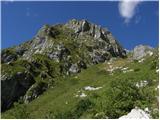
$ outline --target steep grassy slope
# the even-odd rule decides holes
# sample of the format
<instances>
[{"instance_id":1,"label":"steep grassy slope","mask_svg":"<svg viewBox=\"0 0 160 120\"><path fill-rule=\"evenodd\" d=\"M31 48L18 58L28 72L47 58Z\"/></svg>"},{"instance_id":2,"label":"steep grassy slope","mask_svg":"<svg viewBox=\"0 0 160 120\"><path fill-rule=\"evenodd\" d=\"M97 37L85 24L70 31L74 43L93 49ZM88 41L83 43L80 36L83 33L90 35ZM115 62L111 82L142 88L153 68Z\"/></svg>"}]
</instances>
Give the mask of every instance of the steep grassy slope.
<instances>
[{"instance_id":1,"label":"steep grassy slope","mask_svg":"<svg viewBox=\"0 0 160 120\"><path fill-rule=\"evenodd\" d=\"M158 56L154 54L153 56L148 56L142 61L133 61L129 58L123 59L120 58L114 59L112 61L91 66L91 67L85 70L83 69L80 73L76 75L60 77L55 86L54 86L48 90L43 94L28 104L24 104L20 102L13 105L15 106L2 114L2 118L118 118L123 115L129 112L133 108L137 106L142 109L149 108L150 114L153 118L158 118L158 102L157 98L158 94L158 74L156 71L158 68ZM86 86L99 87L103 87L94 91L84 90Z\"/></svg>"}]
</instances>

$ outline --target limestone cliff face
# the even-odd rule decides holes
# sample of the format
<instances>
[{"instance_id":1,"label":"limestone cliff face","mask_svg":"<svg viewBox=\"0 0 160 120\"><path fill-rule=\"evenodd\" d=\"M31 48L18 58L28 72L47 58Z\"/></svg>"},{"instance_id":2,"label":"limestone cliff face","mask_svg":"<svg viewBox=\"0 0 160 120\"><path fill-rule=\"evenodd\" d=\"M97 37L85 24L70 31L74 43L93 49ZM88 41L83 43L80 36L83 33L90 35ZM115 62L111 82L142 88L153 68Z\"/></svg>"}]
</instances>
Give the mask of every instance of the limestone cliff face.
<instances>
[{"instance_id":1,"label":"limestone cliff face","mask_svg":"<svg viewBox=\"0 0 160 120\"><path fill-rule=\"evenodd\" d=\"M84 36L91 36L93 41L98 46L99 46L99 49L103 49L104 51L108 51L110 52L112 56L116 56L117 58L117 56L124 57L126 54L124 49L123 49L112 35L111 32L106 29L101 27L101 26L96 25L85 20L78 21L74 19L70 21L64 26L68 26L66 27L73 29L75 34L76 34L78 38L80 38Z\"/></svg>"}]
</instances>

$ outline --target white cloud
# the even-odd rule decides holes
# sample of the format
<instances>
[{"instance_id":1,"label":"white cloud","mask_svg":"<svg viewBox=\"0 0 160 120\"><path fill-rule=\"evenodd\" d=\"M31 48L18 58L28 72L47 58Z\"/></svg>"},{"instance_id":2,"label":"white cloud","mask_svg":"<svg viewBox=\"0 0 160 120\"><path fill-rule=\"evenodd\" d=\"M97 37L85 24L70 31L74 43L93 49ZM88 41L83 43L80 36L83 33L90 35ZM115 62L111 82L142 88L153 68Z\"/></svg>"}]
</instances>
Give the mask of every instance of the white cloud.
<instances>
[{"instance_id":1,"label":"white cloud","mask_svg":"<svg viewBox=\"0 0 160 120\"><path fill-rule=\"evenodd\" d=\"M124 22L127 23L129 23L131 19L132 17L133 19L134 14L135 16L137 6L138 6L141 1L142 3L142 0L121 0L119 3L119 7L118 5L120 14L125 20Z\"/></svg>"}]
</instances>

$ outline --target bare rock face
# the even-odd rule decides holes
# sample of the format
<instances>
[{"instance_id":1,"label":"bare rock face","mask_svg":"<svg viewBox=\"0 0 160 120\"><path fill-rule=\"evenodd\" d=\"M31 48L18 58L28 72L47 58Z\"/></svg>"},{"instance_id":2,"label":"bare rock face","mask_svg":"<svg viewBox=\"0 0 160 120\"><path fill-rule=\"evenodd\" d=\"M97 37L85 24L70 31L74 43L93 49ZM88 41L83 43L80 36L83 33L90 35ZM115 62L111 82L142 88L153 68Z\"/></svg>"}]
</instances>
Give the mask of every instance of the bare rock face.
<instances>
[{"instance_id":1,"label":"bare rock face","mask_svg":"<svg viewBox=\"0 0 160 120\"><path fill-rule=\"evenodd\" d=\"M103 28L102 27L89 22L85 20L83 20L79 21L74 19L65 24L65 26L74 30L74 31L77 35L79 37L87 35L89 35L93 37L95 43L97 44L101 44L99 47L101 47L101 45L103 45L103 49L105 46L109 52L110 51L114 57L121 56L119 57L124 57L126 56L126 52L125 51L119 44L116 40L108 30ZM102 44L100 43L104 43Z\"/></svg>"},{"instance_id":2,"label":"bare rock face","mask_svg":"<svg viewBox=\"0 0 160 120\"><path fill-rule=\"evenodd\" d=\"M16 51L11 50L13 49L9 49L7 50L3 50L1 55L1 59L2 63L12 62L16 60L18 56L15 52Z\"/></svg>"},{"instance_id":3,"label":"bare rock face","mask_svg":"<svg viewBox=\"0 0 160 120\"><path fill-rule=\"evenodd\" d=\"M42 82L38 82L38 83L33 84L28 90L26 93L26 95L24 97L24 103L28 103L33 100L35 99L44 92L47 88L47 84Z\"/></svg>"},{"instance_id":4,"label":"bare rock face","mask_svg":"<svg viewBox=\"0 0 160 120\"><path fill-rule=\"evenodd\" d=\"M12 105L14 101L18 100L21 96L23 96L30 86L35 82L34 79L30 73L26 72L18 72L14 75L9 75L11 76L3 75L1 78L1 103L2 111L6 110L8 108Z\"/></svg>"},{"instance_id":5,"label":"bare rock face","mask_svg":"<svg viewBox=\"0 0 160 120\"><path fill-rule=\"evenodd\" d=\"M139 45L135 47L133 51L133 59L138 60L146 56L146 55L150 55L153 54L153 48L152 48L149 46L141 45Z\"/></svg>"}]
</instances>

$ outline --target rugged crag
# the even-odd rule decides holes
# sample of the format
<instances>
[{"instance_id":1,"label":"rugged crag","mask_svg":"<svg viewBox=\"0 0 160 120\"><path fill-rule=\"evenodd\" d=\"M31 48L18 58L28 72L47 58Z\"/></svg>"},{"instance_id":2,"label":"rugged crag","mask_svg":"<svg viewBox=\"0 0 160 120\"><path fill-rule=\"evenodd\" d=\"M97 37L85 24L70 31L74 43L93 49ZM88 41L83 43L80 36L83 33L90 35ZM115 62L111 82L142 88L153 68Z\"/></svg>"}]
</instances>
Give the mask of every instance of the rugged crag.
<instances>
[{"instance_id":1,"label":"rugged crag","mask_svg":"<svg viewBox=\"0 0 160 120\"><path fill-rule=\"evenodd\" d=\"M39 30L37 34L33 39L22 44L18 46L2 50L2 55L1 59L2 63L2 75L1 79L2 83L2 111L10 108L13 103L23 97L23 100L27 103L34 99L49 87L55 85L55 81L61 76L64 76L77 73L81 71L81 69L85 69L90 66L94 64L100 63L110 59L113 57L126 57L126 53L125 51L112 35L110 31L99 26L89 22L85 20L76 20L74 19L65 24L49 25L45 25Z\"/></svg>"},{"instance_id":2,"label":"rugged crag","mask_svg":"<svg viewBox=\"0 0 160 120\"><path fill-rule=\"evenodd\" d=\"M154 50L152 47L144 45L140 45L136 46L132 52L133 52L133 59L138 60L146 56L147 55L152 55L153 54L153 50Z\"/></svg>"}]
</instances>

